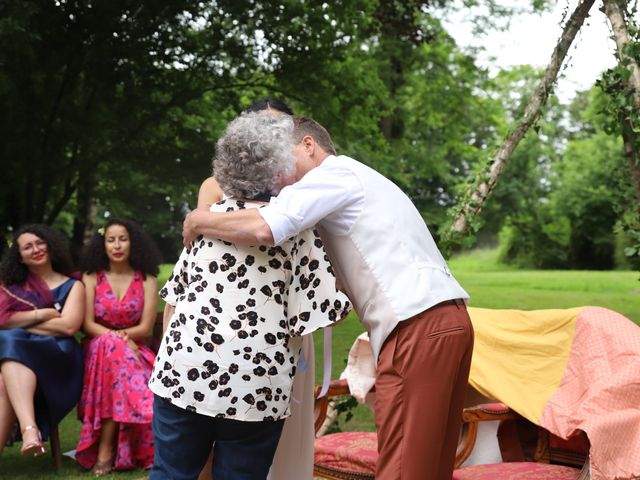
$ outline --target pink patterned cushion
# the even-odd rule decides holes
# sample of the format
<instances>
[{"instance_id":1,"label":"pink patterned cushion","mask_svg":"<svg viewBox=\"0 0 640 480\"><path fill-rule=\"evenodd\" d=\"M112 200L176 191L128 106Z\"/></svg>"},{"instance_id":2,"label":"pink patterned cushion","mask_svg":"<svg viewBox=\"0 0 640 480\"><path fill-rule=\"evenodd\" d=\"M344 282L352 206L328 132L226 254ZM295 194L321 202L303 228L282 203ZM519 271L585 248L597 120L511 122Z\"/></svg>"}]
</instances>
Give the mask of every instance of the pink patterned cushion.
<instances>
[{"instance_id":1,"label":"pink patterned cushion","mask_svg":"<svg viewBox=\"0 0 640 480\"><path fill-rule=\"evenodd\" d=\"M452 480L574 480L579 476L580 470L569 467L531 462L506 462L504 463L481 465L474 465L455 470L453 476Z\"/></svg>"},{"instance_id":2,"label":"pink patterned cushion","mask_svg":"<svg viewBox=\"0 0 640 480\"><path fill-rule=\"evenodd\" d=\"M377 445L377 438L375 432L341 432L320 437L315 440L314 453L314 464L323 467L341 471L374 474L375 472L375 466L378 458Z\"/></svg>"}]
</instances>

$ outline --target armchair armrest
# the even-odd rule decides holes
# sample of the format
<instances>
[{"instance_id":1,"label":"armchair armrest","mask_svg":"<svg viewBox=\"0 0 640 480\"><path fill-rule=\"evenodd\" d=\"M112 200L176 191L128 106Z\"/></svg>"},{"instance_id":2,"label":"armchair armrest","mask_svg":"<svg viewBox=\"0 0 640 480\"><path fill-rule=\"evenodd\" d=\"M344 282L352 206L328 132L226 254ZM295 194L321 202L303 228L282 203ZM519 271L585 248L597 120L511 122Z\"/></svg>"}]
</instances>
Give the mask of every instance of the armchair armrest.
<instances>
[{"instance_id":1,"label":"armchair armrest","mask_svg":"<svg viewBox=\"0 0 640 480\"><path fill-rule=\"evenodd\" d=\"M470 455L475 445L477 439L478 427L478 423L482 421L495 421L512 420L520 418L518 414L502 403L486 403L463 409L461 433L455 460L455 468L459 468ZM316 398L315 400L314 413L315 418L314 427L316 434L322 427L326 419L329 408L329 403L331 398L337 396L350 394L349 386L346 379L340 380L333 380L330 384L326 395L321 398L317 398L322 386L316 386L314 394Z\"/></svg>"},{"instance_id":2,"label":"armchair armrest","mask_svg":"<svg viewBox=\"0 0 640 480\"><path fill-rule=\"evenodd\" d=\"M151 336L145 339L144 343L155 352L157 353L160 345L162 341L163 331L163 312L158 312L155 319L154 326L152 330Z\"/></svg>"},{"instance_id":3,"label":"armchair armrest","mask_svg":"<svg viewBox=\"0 0 640 480\"><path fill-rule=\"evenodd\" d=\"M314 430L316 435L325 421L331 397L342 395L350 395L350 390L346 379L339 380L332 380L325 396L321 398L317 398L321 389L321 385L316 385L314 393L315 400L314 411Z\"/></svg>"},{"instance_id":4,"label":"armchair armrest","mask_svg":"<svg viewBox=\"0 0 640 480\"><path fill-rule=\"evenodd\" d=\"M478 423L482 421L495 421L514 420L520 418L518 414L502 403L487 403L463 409L461 434L456 455L455 464L455 468L459 468L470 455L474 448L477 439L478 429Z\"/></svg>"}]
</instances>

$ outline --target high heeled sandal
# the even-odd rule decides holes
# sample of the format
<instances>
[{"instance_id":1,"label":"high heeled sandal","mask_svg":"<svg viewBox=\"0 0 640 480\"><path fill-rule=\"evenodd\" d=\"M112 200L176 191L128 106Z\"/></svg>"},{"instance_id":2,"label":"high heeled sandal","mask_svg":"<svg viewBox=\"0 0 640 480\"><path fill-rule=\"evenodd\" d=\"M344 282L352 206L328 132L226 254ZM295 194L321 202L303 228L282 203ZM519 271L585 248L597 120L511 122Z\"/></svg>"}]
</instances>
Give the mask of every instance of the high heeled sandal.
<instances>
[{"instance_id":1,"label":"high heeled sandal","mask_svg":"<svg viewBox=\"0 0 640 480\"><path fill-rule=\"evenodd\" d=\"M44 445L42 441L40 432L36 426L32 425L27 425L22 431L23 444L21 448L20 452L23 457L37 457L45 454L46 450ZM35 430L36 436L34 440L29 441L25 441L24 437L25 433L30 430Z\"/></svg>"},{"instance_id":2,"label":"high heeled sandal","mask_svg":"<svg viewBox=\"0 0 640 480\"><path fill-rule=\"evenodd\" d=\"M94 475L94 476L98 477L107 475L114 470L115 454L110 459L103 461L98 461L97 459L91 471Z\"/></svg>"}]
</instances>

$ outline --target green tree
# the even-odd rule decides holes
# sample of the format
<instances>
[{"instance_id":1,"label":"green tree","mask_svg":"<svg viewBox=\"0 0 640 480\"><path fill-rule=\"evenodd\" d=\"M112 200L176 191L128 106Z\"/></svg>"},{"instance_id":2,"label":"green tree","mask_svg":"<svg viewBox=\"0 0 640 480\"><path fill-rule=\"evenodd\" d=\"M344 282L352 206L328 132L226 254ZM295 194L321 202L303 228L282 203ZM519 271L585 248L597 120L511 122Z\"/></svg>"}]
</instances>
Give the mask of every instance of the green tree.
<instances>
[{"instance_id":1,"label":"green tree","mask_svg":"<svg viewBox=\"0 0 640 480\"><path fill-rule=\"evenodd\" d=\"M455 185L467 176L470 167L480 158L480 153L494 137L494 129L492 102L482 93L487 87L487 73L475 65L473 57L461 51L442 26L435 13L441 5L427 2L402 2L387 0L379 2L373 16L375 21L360 51L353 53L353 59L361 58L370 70L369 76L375 73L379 82L377 88L383 108L377 114L376 141L367 145L351 141L352 154L377 169L395 182L409 195L435 231L445 217L446 207L453 204Z\"/></svg>"},{"instance_id":2,"label":"green tree","mask_svg":"<svg viewBox=\"0 0 640 480\"><path fill-rule=\"evenodd\" d=\"M553 96L549 100L535 128L526 133L518 148L512 154L492 195L491 199L482 210L478 222L482 222L478 234L479 238L495 241L495 237L507 219L512 222L519 218L519 223L524 222L528 214L535 210L540 202L547 198L550 192L551 186L548 176L552 166L557 160L562 148L562 143L567 135L563 120L564 110L557 97ZM521 66L499 72L489 85L489 94L497 105L500 118L496 120L499 138L506 134L510 125L523 116L530 94L543 73L530 66Z\"/></svg>"},{"instance_id":3,"label":"green tree","mask_svg":"<svg viewBox=\"0 0 640 480\"><path fill-rule=\"evenodd\" d=\"M601 111L607 114L605 129L609 134L622 136L629 175L635 190L635 202L627 207L616 228L623 239L624 253L637 268L640 266L640 30L634 19L637 15L637 1L630 4L626 1L614 0L605 0L602 9L607 16L612 27L613 37L616 42L618 65L604 73L598 84L609 100L601 106ZM624 209L625 205L618 206Z\"/></svg>"},{"instance_id":4,"label":"green tree","mask_svg":"<svg viewBox=\"0 0 640 480\"><path fill-rule=\"evenodd\" d=\"M316 89L320 95L329 93L326 79L321 76L322 67L342 58L365 20L369 1L349 2L348 6L323 4L317 9L307 9L301 1L284 4L227 1L201 2L182 0L157 3L118 0L94 3L70 1L8 1L1 4L0 39L0 93L6 112L1 121L2 157L12 163L1 181L0 224L14 227L28 221L54 223L64 209L73 220L73 237L77 246L92 227L97 197L108 201L109 195L151 187L151 196L156 195L156 185L185 185L204 173L202 157L209 159L215 135L231 116L237 113L246 96L276 90L280 77L298 77L306 89ZM311 64L317 70L316 76L301 77ZM209 109L206 113L199 108L202 101ZM127 198L132 203L141 195Z\"/></svg>"},{"instance_id":5,"label":"green tree","mask_svg":"<svg viewBox=\"0 0 640 480\"><path fill-rule=\"evenodd\" d=\"M4 230L28 221L56 223L71 232L77 247L94 228L96 215L127 215L137 219L174 254L180 244L179 231L185 209L195 201L195 187L209 172L214 142L225 124L253 99L270 93L287 99L298 113L309 114L329 127L341 151L364 161L389 176L411 195L432 225L444 219L444 207L453 203L457 183L466 176L495 138L496 103L482 92L488 89L487 73L476 67L472 56L460 51L435 17L453 5L445 1L355 0L351 2L196 0L83 2L75 0L7 0L0 5L0 93L6 113L0 121L2 157L12 164L0 181L0 224ZM462 6L482 4L489 7L482 25L510 13L491 0L466 0Z\"/></svg>"},{"instance_id":6,"label":"green tree","mask_svg":"<svg viewBox=\"0 0 640 480\"><path fill-rule=\"evenodd\" d=\"M625 204L633 197L633 188L623 168L625 162L621 138L607 135L603 129L603 118L599 105L605 97L594 89L578 96L569 109L571 113L571 137L557 160L551 163L545 175L550 187L546 195L534 198L528 209L524 209L509 216L505 227L501 233L501 253L504 260L523 266L543 268L570 268L609 269L614 267L615 239L615 226L623 214L619 206Z\"/></svg>"},{"instance_id":7,"label":"green tree","mask_svg":"<svg viewBox=\"0 0 640 480\"><path fill-rule=\"evenodd\" d=\"M541 116L566 55L577 33L586 19L593 4L593 0L582 0L566 21L561 35L553 51L549 64L531 97L522 116L514 125L513 130L509 132L500 146L487 162L486 167L478 173L475 180L469 187L452 213L453 220L450 228L445 231L445 246L449 249L459 244L471 227L474 233L477 227L475 219L482 209L487 199L495 188L498 180L515 149L531 127L535 126Z\"/></svg>"}]
</instances>

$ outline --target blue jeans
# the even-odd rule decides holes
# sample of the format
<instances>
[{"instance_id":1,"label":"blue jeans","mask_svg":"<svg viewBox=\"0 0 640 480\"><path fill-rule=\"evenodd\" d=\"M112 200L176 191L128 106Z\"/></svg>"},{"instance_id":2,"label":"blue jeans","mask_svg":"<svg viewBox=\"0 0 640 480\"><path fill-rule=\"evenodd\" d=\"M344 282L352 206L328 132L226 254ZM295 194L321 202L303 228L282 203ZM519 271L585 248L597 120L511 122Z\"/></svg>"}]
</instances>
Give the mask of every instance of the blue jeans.
<instances>
[{"instance_id":1,"label":"blue jeans","mask_svg":"<svg viewBox=\"0 0 640 480\"><path fill-rule=\"evenodd\" d=\"M201 471L214 444L214 452L212 473L214 480L263 480L267 477L278 443L284 423L284 419L278 421L248 422L204 416L175 406L161 397L154 396L154 408L152 425L154 438L154 464L148 480L196 480Z\"/></svg>"}]
</instances>

